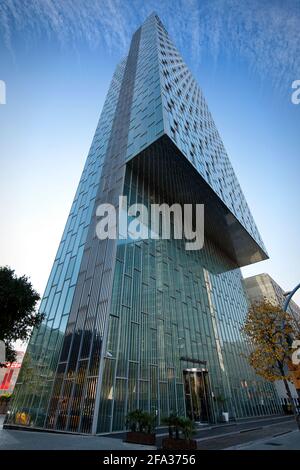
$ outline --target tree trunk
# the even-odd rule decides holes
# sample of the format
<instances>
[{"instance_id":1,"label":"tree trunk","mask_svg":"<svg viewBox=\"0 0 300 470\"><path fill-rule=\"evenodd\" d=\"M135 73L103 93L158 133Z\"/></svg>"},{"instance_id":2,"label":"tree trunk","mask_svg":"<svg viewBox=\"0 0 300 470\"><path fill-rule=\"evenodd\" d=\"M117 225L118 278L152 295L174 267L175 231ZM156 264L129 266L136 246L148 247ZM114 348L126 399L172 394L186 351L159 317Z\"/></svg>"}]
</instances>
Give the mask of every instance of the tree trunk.
<instances>
[{"instance_id":1,"label":"tree trunk","mask_svg":"<svg viewBox=\"0 0 300 470\"><path fill-rule=\"evenodd\" d=\"M278 362L278 364L283 380L282 378L285 387L288 398L292 408L293 413L295 417L296 422L299 430L300 432L300 417L295 406L294 402L289 385L288 381L285 377L285 373L284 368L281 363Z\"/></svg>"}]
</instances>

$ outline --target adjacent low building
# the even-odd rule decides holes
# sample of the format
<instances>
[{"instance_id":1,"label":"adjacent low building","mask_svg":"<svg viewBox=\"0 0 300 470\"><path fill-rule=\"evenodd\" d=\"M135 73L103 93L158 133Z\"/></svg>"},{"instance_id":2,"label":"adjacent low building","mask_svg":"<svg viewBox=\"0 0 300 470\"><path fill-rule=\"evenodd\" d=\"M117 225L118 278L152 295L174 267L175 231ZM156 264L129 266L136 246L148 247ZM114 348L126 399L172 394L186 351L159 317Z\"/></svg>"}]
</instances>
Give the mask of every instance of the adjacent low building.
<instances>
[{"instance_id":1,"label":"adjacent low building","mask_svg":"<svg viewBox=\"0 0 300 470\"><path fill-rule=\"evenodd\" d=\"M13 362L9 362L5 363L6 367L0 367L0 395L9 395L13 392L18 376L22 363L24 355L24 351L16 351L16 360Z\"/></svg>"},{"instance_id":2,"label":"adjacent low building","mask_svg":"<svg viewBox=\"0 0 300 470\"><path fill-rule=\"evenodd\" d=\"M279 306L283 307L285 300L285 292L269 274L264 273L253 276L244 279L244 283L249 300L251 304L260 303L266 300ZM300 307L292 300L291 300L288 307L288 311L294 319L295 327L300 329ZM286 408L288 401L288 399L284 385L282 381L277 381L275 384L280 401L283 407ZM290 381L290 389L296 405L300 404L298 393L293 384Z\"/></svg>"}]
</instances>

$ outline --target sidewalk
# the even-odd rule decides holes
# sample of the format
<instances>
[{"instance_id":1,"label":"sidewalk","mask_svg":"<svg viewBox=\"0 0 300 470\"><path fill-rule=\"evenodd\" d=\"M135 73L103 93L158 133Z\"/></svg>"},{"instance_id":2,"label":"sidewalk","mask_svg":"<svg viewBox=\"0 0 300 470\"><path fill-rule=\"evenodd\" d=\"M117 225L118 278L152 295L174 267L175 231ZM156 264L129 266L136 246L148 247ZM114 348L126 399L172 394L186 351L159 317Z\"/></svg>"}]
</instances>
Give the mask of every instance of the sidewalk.
<instances>
[{"instance_id":1,"label":"sidewalk","mask_svg":"<svg viewBox=\"0 0 300 470\"><path fill-rule=\"evenodd\" d=\"M138 445L125 443L120 439L110 437L90 436L81 435L59 434L54 433L13 430L2 429L4 419L4 415L0 415L0 452L3 450L124 450L155 450L156 447Z\"/></svg>"},{"instance_id":2,"label":"sidewalk","mask_svg":"<svg viewBox=\"0 0 300 470\"><path fill-rule=\"evenodd\" d=\"M230 446L243 444L266 437L273 437L273 435L280 433L294 430L296 426L294 418L290 416L274 416L272 417L254 418L239 422L235 422L226 424L222 424L207 426L202 429L198 429L197 433L193 438L197 440L199 449L208 450L218 450L225 449ZM160 446L162 438L168 434L157 431L157 444Z\"/></svg>"},{"instance_id":3,"label":"sidewalk","mask_svg":"<svg viewBox=\"0 0 300 470\"><path fill-rule=\"evenodd\" d=\"M254 450L259 449L300 449L300 431L295 432L296 426L294 418L281 416L283 417L262 418L250 420L240 423L232 423L225 425L205 426L198 430L196 437L199 450L240 449ZM155 450L156 447L145 446L123 443L124 433L117 433L108 435L94 436L30 431L9 429L1 429L5 417L0 414L0 450L84 450ZM157 446L160 448L162 438L167 434L165 428L159 428L157 434Z\"/></svg>"},{"instance_id":4,"label":"sidewalk","mask_svg":"<svg viewBox=\"0 0 300 470\"><path fill-rule=\"evenodd\" d=\"M278 436L282 437L296 431L297 427L294 418L278 421L259 423L261 422L252 423L248 426L225 433L220 433L217 435L205 437L198 439L198 448L204 450L218 450L239 449L250 448L256 449L256 445L263 443L270 442ZM268 447L269 449L278 448L277 443Z\"/></svg>"},{"instance_id":5,"label":"sidewalk","mask_svg":"<svg viewBox=\"0 0 300 470\"><path fill-rule=\"evenodd\" d=\"M288 432L283 435L250 443L242 445L235 446L227 448L226 450L300 450L300 432L297 430L290 432Z\"/></svg>"}]
</instances>

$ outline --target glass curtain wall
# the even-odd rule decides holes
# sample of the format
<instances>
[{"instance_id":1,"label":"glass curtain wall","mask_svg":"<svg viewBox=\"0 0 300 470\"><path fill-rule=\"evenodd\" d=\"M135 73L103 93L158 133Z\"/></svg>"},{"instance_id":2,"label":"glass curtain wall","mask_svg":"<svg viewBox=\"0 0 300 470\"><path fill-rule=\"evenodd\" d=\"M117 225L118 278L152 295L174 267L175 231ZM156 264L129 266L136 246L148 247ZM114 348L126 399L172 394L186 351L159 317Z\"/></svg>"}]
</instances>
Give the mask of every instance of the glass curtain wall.
<instances>
[{"instance_id":1,"label":"glass curtain wall","mask_svg":"<svg viewBox=\"0 0 300 470\"><path fill-rule=\"evenodd\" d=\"M219 398L224 397L231 417L245 417L279 412L278 402L273 386L259 379L250 368L245 357L250 348L240 332L248 307L242 283L241 272L218 248L214 243L206 239L204 249L197 251L185 251L184 240L173 239L167 240L120 240L118 244L111 310L109 318L108 338L104 361L98 427L98 433L124 429L126 413L139 407L156 414L158 422L173 411L181 415L186 415L186 401L184 387L184 370L195 367L194 363L185 359L191 359L205 362L210 386L210 394L207 398L211 419L216 422L220 414ZM128 198L128 206L134 203L143 203L150 209L150 204L164 202L170 197L161 190L157 192L148 182L143 169L140 173L128 166L126 174L124 193Z\"/></svg>"}]
</instances>

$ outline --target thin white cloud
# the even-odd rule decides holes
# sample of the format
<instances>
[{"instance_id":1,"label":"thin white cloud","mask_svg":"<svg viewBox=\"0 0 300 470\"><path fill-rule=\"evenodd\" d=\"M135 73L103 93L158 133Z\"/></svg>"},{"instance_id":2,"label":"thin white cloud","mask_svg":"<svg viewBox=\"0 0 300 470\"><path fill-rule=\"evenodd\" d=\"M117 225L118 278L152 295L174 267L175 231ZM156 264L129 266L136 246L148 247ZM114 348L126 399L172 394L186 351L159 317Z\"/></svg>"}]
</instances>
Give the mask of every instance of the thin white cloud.
<instances>
[{"instance_id":1,"label":"thin white cloud","mask_svg":"<svg viewBox=\"0 0 300 470\"><path fill-rule=\"evenodd\" d=\"M120 55L126 52L133 32L154 9L158 13L179 48L184 55L191 58L195 68L200 65L203 52L217 59L220 55L237 56L244 60L263 77L270 79L279 86L286 82L297 78L300 74L300 2L295 0L204 0L120 0L5 0L0 3L0 37L8 48L13 49L15 34L41 40L45 35L50 39L56 38L63 45L74 44L84 41L92 48L104 47L111 51L119 51Z\"/></svg>"}]
</instances>

